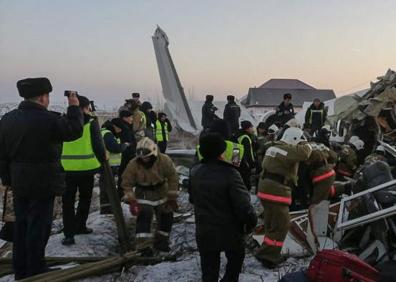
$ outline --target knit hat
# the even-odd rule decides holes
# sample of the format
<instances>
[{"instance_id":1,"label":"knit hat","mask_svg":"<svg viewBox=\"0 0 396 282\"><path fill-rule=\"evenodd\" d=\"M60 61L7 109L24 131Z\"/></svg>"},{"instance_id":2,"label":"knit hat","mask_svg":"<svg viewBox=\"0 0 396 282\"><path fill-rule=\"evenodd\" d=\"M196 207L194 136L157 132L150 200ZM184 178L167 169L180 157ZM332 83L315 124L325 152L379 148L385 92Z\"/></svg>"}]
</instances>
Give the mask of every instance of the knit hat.
<instances>
[{"instance_id":1,"label":"knit hat","mask_svg":"<svg viewBox=\"0 0 396 282\"><path fill-rule=\"evenodd\" d=\"M245 130L250 128L254 126L253 125L250 121L245 121L247 120L241 122L241 126L242 130Z\"/></svg>"},{"instance_id":2,"label":"knit hat","mask_svg":"<svg viewBox=\"0 0 396 282\"><path fill-rule=\"evenodd\" d=\"M35 97L52 92L52 86L48 78L43 77L41 78L28 78L21 80L18 81L16 85L20 96L24 98L31 98Z\"/></svg>"},{"instance_id":3,"label":"knit hat","mask_svg":"<svg viewBox=\"0 0 396 282\"><path fill-rule=\"evenodd\" d=\"M127 109L123 108L121 109L120 107L119 116L120 118L129 117L133 115L133 113Z\"/></svg>"},{"instance_id":4,"label":"knit hat","mask_svg":"<svg viewBox=\"0 0 396 282\"><path fill-rule=\"evenodd\" d=\"M199 150L204 160L205 159L215 159L219 157L225 150L226 148L226 144L223 137L220 134L216 133L208 133L203 135L202 135L199 141L200 146Z\"/></svg>"},{"instance_id":5,"label":"knit hat","mask_svg":"<svg viewBox=\"0 0 396 282\"><path fill-rule=\"evenodd\" d=\"M90 105L90 101L87 97L79 95L78 97L79 103L80 108L84 108Z\"/></svg>"},{"instance_id":6,"label":"knit hat","mask_svg":"<svg viewBox=\"0 0 396 282\"><path fill-rule=\"evenodd\" d=\"M230 129L228 123L222 119L217 119L213 121L209 128L209 132L213 133L217 133L221 135L225 140L230 139L231 135Z\"/></svg>"},{"instance_id":7,"label":"knit hat","mask_svg":"<svg viewBox=\"0 0 396 282\"><path fill-rule=\"evenodd\" d=\"M228 95L227 97L227 101L234 101L235 100L235 96L231 95Z\"/></svg>"}]
</instances>

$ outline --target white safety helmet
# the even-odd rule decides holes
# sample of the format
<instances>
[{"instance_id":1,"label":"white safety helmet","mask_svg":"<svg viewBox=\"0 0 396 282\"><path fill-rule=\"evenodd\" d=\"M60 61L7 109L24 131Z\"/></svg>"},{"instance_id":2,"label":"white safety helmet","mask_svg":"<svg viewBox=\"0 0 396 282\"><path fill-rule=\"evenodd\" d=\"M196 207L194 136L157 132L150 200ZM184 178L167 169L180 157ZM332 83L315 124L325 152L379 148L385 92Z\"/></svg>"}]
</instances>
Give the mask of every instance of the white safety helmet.
<instances>
[{"instance_id":1,"label":"white safety helmet","mask_svg":"<svg viewBox=\"0 0 396 282\"><path fill-rule=\"evenodd\" d=\"M321 129L326 130L329 132L331 132L331 128L330 125L324 125L324 127L323 125Z\"/></svg>"},{"instance_id":2,"label":"white safety helmet","mask_svg":"<svg viewBox=\"0 0 396 282\"><path fill-rule=\"evenodd\" d=\"M296 145L302 141L307 141L303 131L299 128L295 127L291 127L287 129L286 129L281 139L281 141L291 145Z\"/></svg>"},{"instance_id":3,"label":"white safety helmet","mask_svg":"<svg viewBox=\"0 0 396 282\"><path fill-rule=\"evenodd\" d=\"M365 145L364 141L362 141L359 137L355 136L350 137L352 138L349 141L349 143L355 147L358 151L363 149ZM351 137L355 137L356 138L353 138Z\"/></svg>"},{"instance_id":4,"label":"white safety helmet","mask_svg":"<svg viewBox=\"0 0 396 282\"><path fill-rule=\"evenodd\" d=\"M297 119L293 118L291 119L288 121L287 121L285 125L289 126L290 127L301 128L301 125Z\"/></svg>"},{"instance_id":5,"label":"white safety helmet","mask_svg":"<svg viewBox=\"0 0 396 282\"><path fill-rule=\"evenodd\" d=\"M360 138L358 136L354 135L355 136L351 136L349 140L349 143L353 144L356 140L360 140Z\"/></svg>"},{"instance_id":6,"label":"white safety helmet","mask_svg":"<svg viewBox=\"0 0 396 282\"><path fill-rule=\"evenodd\" d=\"M136 152L136 156L140 158L143 158L153 156L158 156L158 148L154 141L148 138L149 137L144 137L137 143Z\"/></svg>"},{"instance_id":7,"label":"white safety helmet","mask_svg":"<svg viewBox=\"0 0 396 282\"><path fill-rule=\"evenodd\" d=\"M384 154L386 153L385 147L382 145L380 145L376 147L375 152L380 152Z\"/></svg>"},{"instance_id":8,"label":"white safety helmet","mask_svg":"<svg viewBox=\"0 0 396 282\"><path fill-rule=\"evenodd\" d=\"M274 124L272 124L268 129L268 134L274 134L278 132L279 130L279 128Z\"/></svg>"}]
</instances>

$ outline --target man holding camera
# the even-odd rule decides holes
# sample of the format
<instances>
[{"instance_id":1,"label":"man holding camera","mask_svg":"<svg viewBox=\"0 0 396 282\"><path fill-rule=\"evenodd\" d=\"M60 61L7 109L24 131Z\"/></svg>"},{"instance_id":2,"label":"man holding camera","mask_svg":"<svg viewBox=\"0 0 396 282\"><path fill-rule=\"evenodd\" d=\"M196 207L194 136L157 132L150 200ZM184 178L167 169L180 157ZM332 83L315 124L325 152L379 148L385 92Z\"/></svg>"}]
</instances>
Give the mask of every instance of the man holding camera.
<instances>
[{"instance_id":1,"label":"man holding camera","mask_svg":"<svg viewBox=\"0 0 396 282\"><path fill-rule=\"evenodd\" d=\"M86 223L89 212L94 184L94 175L100 171L101 164L106 160L106 155L98 122L96 118L91 113L91 104L88 98L84 96L78 96L79 103L84 115L84 121L83 134L79 139L72 141L63 143L63 149L61 158L63 167L66 172L66 190L62 197L63 207L63 217L64 233L65 237L62 241L62 245L70 245L75 243L74 238L74 234L88 234L93 232L93 229L87 228ZM77 210L75 210L75 202L77 191L79 192L79 198Z\"/></svg>"},{"instance_id":2,"label":"man holding camera","mask_svg":"<svg viewBox=\"0 0 396 282\"><path fill-rule=\"evenodd\" d=\"M60 161L63 141L71 141L81 137L83 130L83 117L76 94L69 95L68 100L69 106L65 116L49 111L49 94L52 90L52 86L48 78L27 78L17 82L18 94L25 99L19 104L18 108L4 115L0 122L0 175L3 185L11 186L14 194L15 224L15 232L13 250L13 265L15 272L15 279L18 280L49 271L44 260L45 249L51 230L54 202L54 197L63 193L64 189L64 173Z\"/></svg>"}]
</instances>

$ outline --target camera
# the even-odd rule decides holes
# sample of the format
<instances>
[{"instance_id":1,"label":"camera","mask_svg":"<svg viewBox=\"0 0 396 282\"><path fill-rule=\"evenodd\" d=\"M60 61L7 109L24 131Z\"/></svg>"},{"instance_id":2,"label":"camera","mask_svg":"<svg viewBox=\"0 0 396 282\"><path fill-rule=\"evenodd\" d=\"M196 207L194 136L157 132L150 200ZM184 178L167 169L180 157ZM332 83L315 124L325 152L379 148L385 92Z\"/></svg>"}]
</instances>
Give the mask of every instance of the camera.
<instances>
[{"instance_id":1,"label":"camera","mask_svg":"<svg viewBox=\"0 0 396 282\"><path fill-rule=\"evenodd\" d=\"M65 90L64 95L65 97L69 97L71 94L75 94L77 98L78 96L78 92L76 91L69 90Z\"/></svg>"}]
</instances>

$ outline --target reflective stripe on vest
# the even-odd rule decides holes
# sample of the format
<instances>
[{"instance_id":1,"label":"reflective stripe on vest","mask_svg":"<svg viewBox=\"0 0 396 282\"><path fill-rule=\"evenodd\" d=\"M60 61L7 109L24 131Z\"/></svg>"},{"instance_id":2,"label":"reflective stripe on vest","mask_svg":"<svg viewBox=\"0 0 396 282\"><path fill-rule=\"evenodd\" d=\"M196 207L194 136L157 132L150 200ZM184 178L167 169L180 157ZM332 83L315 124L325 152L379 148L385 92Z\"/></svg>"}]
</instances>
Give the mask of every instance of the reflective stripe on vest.
<instances>
[{"instance_id":1,"label":"reflective stripe on vest","mask_svg":"<svg viewBox=\"0 0 396 282\"><path fill-rule=\"evenodd\" d=\"M168 127L167 123L163 124L158 120L157 120L155 124L155 140L158 142L169 141L169 138ZM163 128L164 127L165 134L165 138L164 140L163 132Z\"/></svg>"},{"instance_id":2,"label":"reflective stripe on vest","mask_svg":"<svg viewBox=\"0 0 396 282\"><path fill-rule=\"evenodd\" d=\"M333 170L331 170L321 175L313 177L312 180L313 183L319 182L326 179L331 177L335 175L335 171Z\"/></svg>"},{"instance_id":3,"label":"reflective stripe on vest","mask_svg":"<svg viewBox=\"0 0 396 282\"><path fill-rule=\"evenodd\" d=\"M274 240L269 238L265 236L263 240L263 243L267 245L277 247L281 247L283 246L283 242Z\"/></svg>"},{"instance_id":4,"label":"reflective stripe on vest","mask_svg":"<svg viewBox=\"0 0 396 282\"><path fill-rule=\"evenodd\" d=\"M316 113L320 113L321 117L321 122L323 122L323 115L324 111L323 109L319 110L312 110L311 108L310 113L310 121L309 121L312 126L312 124L313 114Z\"/></svg>"},{"instance_id":5,"label":"reflective stripe on vest","mask_svg":"<svg viewBox=\"0 0 396 282\"><path fill-rule=\"evenodd\" d=\"M289 197L279 196L265 193L261 192L258 192L257 197L263 200L267 200L269 201L281 203L291 205L292 201L293 200Z\"/></svg>"},{"instance_id":6,"label":"reflective stripe on vest","mask_svg":"<svg viewBox=\"0 0 396 282\"><path fill-rule=\"evenodd\" d=\"M91 134L91 126L92 120L83 126L83 135L79 139L69 142L64 142L63 145L61 160L62 165L65 171L87 171L96 169L101 166L95 155L92 147Z\"/></svg>"},{"instance_id":7,"label":"reflective stripe on vest","mask_svg":"<svg viewBox=\"0 0 396 282\"><path fill-rule=\"evenodd\" d=\"M338 173L344 176L352 176L353 174L347 171L341 169L337 169L337 173Z\"/></svg>"},{"instance_id":8,"label":"reflective stripe on vest","mask_svg":"<svg viewBox=\"0 0 396 282\"><path fill-rule=\"evenodd\" d=\"M232 164L238 167L239 167L241 161L243 157L244 151L244 149L243 145L229 141L226 140L226 149L224 152L224 161L228 163ZM200 152L200 148L199 144L196 148L198 159L200 162L203 158L203 157Z\"/></svg>"},{"instance_id":9,"label":"reflective stripe on vest","mask_svg":"<svg viewBox=\"0 0 396 282\"><path fill-rule=\"evenodd\" d=\"M334 198L332 197L336 196L336 189L334 185L332 187L331 185L330 192L330 198Z\"/></svg>"},{"instance_id":10,"label":"reflective stripe on vest","mask_svg":"<svg viewBox=\"0 0 396 282\"><path fill-rule=\"evenodd\" d=\"M238 143L242 145L243 140L246 138L248 138L249 144L251 148L251 157L253 161L255 159L254 156L252 144L252 140L249 135L245 134L243 135L241 135L238 139Z\"/></svg>"},{"instance_id":11,"label":"reflective stripe on vest","mask_svg":"<svg viewBox=\"0 0 396 282\"><path fill-rule=\"evenodd\" d=\"M106 151L109 156L109 165L113 167L120 166L122 154L120 153L112 153L107 150L107 148L106 147ZM114 137L114 134L109 130L105 128L104 127L101 131L102 139L108 133L112 134ZM120 139L116 137L116 141L119 145L120 143Z\"/></svg>"}]
</instances>

